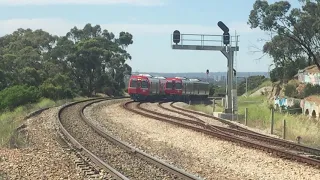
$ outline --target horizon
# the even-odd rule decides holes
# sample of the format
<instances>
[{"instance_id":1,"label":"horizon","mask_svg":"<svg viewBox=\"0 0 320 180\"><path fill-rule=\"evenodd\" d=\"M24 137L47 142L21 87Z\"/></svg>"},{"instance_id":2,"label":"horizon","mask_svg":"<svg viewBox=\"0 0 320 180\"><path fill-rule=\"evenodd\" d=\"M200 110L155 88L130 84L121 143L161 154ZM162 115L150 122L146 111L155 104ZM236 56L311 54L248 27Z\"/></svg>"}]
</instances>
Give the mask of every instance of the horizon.
<instances>
[{"instance_id":1,"label":"horizon","mask_svg":"<svg viewBox=\"0 0 320 180\"><path fill-rule=\"evenodd\" d=\"M194 34L207 34L222 35L222 31L217 25L217 21L222 21L229 27L231 36L236 32L240 37L239 50L235 55L235 63L234 68L239 72L262 72L269 71L272 59L267 56L259 59L262 55L261 52L253 54L250 46L255 45L261 48L264 42L258 41L260 39L271 39L266 33L258 29L251 29L247 23L250 11L253 6L254 0L244 2L236 0L232 0L227 3L220 1L215 1L203 0L201 4L194 1L187 1L177 0L173 1L165 0L126 0L122 1L106 0L83 0L79 1L71 0L67 1L57 0L53 1L45 0L32 0L18 1L0 0L0 10L2 13L0 20L0 36L11 33L19 28L31 28L32 30L41 29L55 35L63 36L75 26L82 29L87 22L93 25L99 24L102 28L114 33L117 37L120 31L127 31L133 35L133 44L126 49L133 59L126 62L132 67L132 71L144 71L169 73L172 72L182 73L191 72L201 72L207 69L213 72L225 72L227 69L227 60L221 52L177 50L171 49L171 35L174 30L178 30L183 34L189 33ZM230 12L230 3L237 8Z\"/></svg>"},{"instance_id":2,"label":"horizon","mask_svg":"<svg viewBox=\"0 0 320 180\"><path fill-rule=\"evenodd\" d=\"M215 1L203 0L201 4L194 1L188 1L177 0L173 1L165 0L125 0L121 1L107 0L83 0L79 1L71 0L67 1L57 0L53 1L45 0L28 0L21 2L5 0L0 0L0 10L2 13L0 20L0 26L3 27L0 32L0 36L11 33L19 28L31 28L32 30L41 29L55 35L63 36L75 26L82 29L87 22L93 25L99 24L102 28L114 33L117 37L120 31L127 31L133 35L133 44L126 49L133 58L126 62L132 67L132 71L139 71L162 72L166 73L175 72L179 73L192 72L201 72L207 69L213 72L225 72L227 69L227 60L221 52L178 50L171 49L171 35L174 30L178 30L183 34L189 33L196 34L207 34L222 35L222 31L217 25L217 21L222 21L229 27L231 36L236 32L240 37L239 50L235 55L235 59L234 68L239 72L261 72L270 71L271 57L265 56L259 60L263 52L253 53L252 46L262 47L264 43L261 39L271 39L266 33L258 29L251 29L247 23L250 11L253 6L254 0L244 2L236 0L232 0L227 3L220 1ZM236 7L234 10L230 11L230 4ZM293 7L297 6L298 2L292 2Z\"/></svg>"}]
</instances>

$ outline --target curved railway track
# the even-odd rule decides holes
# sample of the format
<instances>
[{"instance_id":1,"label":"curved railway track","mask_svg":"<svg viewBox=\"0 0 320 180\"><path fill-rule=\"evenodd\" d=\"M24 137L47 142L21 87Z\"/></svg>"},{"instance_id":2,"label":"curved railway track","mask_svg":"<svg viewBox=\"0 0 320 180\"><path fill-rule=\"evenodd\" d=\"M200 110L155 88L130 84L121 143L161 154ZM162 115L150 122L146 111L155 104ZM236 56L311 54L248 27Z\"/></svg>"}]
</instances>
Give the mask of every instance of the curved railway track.
<instances>
[{"instance_id":1,"label":"curved railway track","mask_svg":"<svg viewBox=\"0 0 320 180\"><path fill-rule=\"evenodd\" d=\"M179 112L170 109L171 112L175 112L181 115L189 117L189 119L170 115L157 112L141 107L142 103L138 103L131 101L123 104L124 108L135 113L151 118L163 121L180 126L200 132L222 139L242 144L242 145L251 147L263 150L274 154L279 156L283 158L295 160L314 166L320 167L320 161L314 158L305 155L301 155L301 151L310 151L315 154L320 153L315 149L306 147L298 146L293 146L301 148L299 152L299 150L291 150L292 146L288 144L286 145L284 142L280 143L272 138L268 138L268 136L257 133L248 132L245 128L241 128L235 129L212 125L203 121L199 118L194 117L190 114ZM134 104L136 106L131 106ZM158 105L161 106L161 103Z\"/></svg>"},{"instance_id":2,"label":"curved railway track","mask_svg":"<svg viewBox=\"0 0 320 180\"><path fill-rule=\"evenodd\" d=\"M196 115L208 118L215 120L217 120L225 124L229 125L230 128L216 127L222 130L240 135L248 136L255 139L271 143L277 145L293 149L299 151L301 151L315 155L320 156L320 149L310 147L290 141L278 138L273 137L259 133L253 131L242 127L234 123L227 120L212 116L207 114L182 108L174 105L174 102L171 102L170 105L173 109L166 108L160 105L163 103L159 103L159 107L172 112L180 113L198 120L202 121L201 119L195 116L194 115ZM175 109L177 110L172 110Z\"/></svg>"},{"instance_id":3,"label":"curved railway track","mask_svg":"<svg viewBox=\"0 0 320 180\"><path fill-rule=\"evenodd\" d=\"M186 172L151 156L137 149L109 134L98 125L88 119L83 112L85 108L95 103L108 100L120 99L122 98L103 99L105 98L99 98L95 99L91 99L72 103L65 105L59 110L58 117L58 125L65 140L71 143L70 146L77 151L81 152L83 158L89 158L94 163L95 169L103 169L107 172L107 176L104 178L111 179L178 179L200 179L200 178ZM94 177L100 172L95 170L95 173L89 174ZM83 167L87 171L90 167Z\"/></svg>"}]
</instances>

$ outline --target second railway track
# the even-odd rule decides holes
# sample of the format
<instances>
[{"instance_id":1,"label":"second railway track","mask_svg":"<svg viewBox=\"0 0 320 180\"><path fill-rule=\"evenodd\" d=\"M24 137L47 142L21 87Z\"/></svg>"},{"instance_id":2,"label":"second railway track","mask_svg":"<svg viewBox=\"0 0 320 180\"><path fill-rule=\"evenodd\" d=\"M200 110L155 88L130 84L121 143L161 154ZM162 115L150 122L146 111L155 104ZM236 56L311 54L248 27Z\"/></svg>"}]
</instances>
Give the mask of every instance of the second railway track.
<instances>
[{"instance_id":1,"label":"second railway track","mask_svg":"<svg viewBox=\"0 0 320 180\"><path fill-rule=\"evenodd\" d=\"M94 100L89 100L82 102L72 103L69 105L63 107L59 112L60 127L64 135L79 150L83 152L97 165L101 168L107 170L108 174L107 179L115 178L116 179L201 179L195 176L155 158L123 142L107 133L98 126L86 118L83 113L84 108L94 103L109 99L96 99Z\"/></svg>"},{"instance_id":2,"label":"second railway track","mask_svg":"<svg viewBox=\"0 0 320 180\"><path fill-rule=\"evenodd\" d=\"M245 128L234 129L220 126L215 126L207 123L198 118L196 118L190 114L182 113L182 115L190 117L189 119L156 112L140 106L142 103L127 102L122 106L130 111L140 114L147 117L167 122L174 124L210 135L226 140L239 143L243 145L260 149L273 153L281 157L295 160L319 167L320 165L320 161L314 158L305 155L301 155L299 151L306 151L310 153L318 154L319 152L315 149L307 147L299 146L293 146L289 143L290 144L281 143L275 140L276 138L269 137L258 133L252 133L244 130ZM289 148L293 148L297 147L294 152ZM133 103L135 104L135 107L132 106ZM178 113L182 112L175 112ZM296 149L301 148L298 150Z\"/></svg>"},{"instance_id":3,"label":"second railway track","mask_svg":"<svg viewBox=\"0 0 320 180\"><path fill-rule=\"evenodd\" d=\"M186 109L177 106L176 107L172 101L169 106L173 108L174 109L170 109L162 106L162 103L159 103L159 107L169 111L182 114L191 118L197 119L198 121L203 122L205 122L199 118L195 116L200 116L214 120L219 121L228 125L229 125L230 128L221 127L213 125L210 126L212 126L223 131L233 133L237 135L250 137L251 138L270 143L276 145L289 148L294 150L312 154L313 155L320 156L320 149L315 148L306 146L296 143L278 138L273 137L269 136L259 133L253 131L239 126L234 123L228 121L223 119L212 116L199 112Z\"/></svg>"}]
</instances>

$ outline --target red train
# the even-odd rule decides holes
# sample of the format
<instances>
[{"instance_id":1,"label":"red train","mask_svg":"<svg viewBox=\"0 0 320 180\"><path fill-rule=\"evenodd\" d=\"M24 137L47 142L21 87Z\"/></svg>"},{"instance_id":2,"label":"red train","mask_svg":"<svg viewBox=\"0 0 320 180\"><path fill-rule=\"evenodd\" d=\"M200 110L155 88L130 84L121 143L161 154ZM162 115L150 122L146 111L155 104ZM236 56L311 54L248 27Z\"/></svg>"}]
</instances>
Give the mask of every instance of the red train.
<instances>
[{"instance_id":1,"label":"red train","mask_svg":"<svg viewBox=\"0 0 320 180\"><path fill-rule=\"evenodd\" d=\"M165 99L176 101L184 101L198 99L206 99L209 94L209 82L203 82L197 79L192 79L177 77L172 78L158 77L154 77L150 75L146 74L140 74L138 75L131 75L128 84L128 93L133 100L138 101L154 100Z\"/></svg>"}]
</instances>

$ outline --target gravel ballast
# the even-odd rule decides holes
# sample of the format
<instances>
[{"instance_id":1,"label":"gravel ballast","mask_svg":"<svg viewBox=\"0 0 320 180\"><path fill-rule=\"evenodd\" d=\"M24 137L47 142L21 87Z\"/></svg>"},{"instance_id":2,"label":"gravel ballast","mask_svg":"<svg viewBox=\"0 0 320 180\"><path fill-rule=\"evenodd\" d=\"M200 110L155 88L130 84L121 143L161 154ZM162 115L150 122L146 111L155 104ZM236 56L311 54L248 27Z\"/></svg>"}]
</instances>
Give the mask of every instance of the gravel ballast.
<instances>
[{"instance_id":1,"label":"gravel ballast","mask_svg":"<svg viewBox=\"0 0 320 180\"><path fill-rule=\"evenodd\" d=\"M100 136L89 127L85 122L81 120L81 116L79 114L79 109L84 106L85 103L82 103L68 108L68 110L63 112L61 116L63 120L63 123L68 132L80 142L83 146L103 160L118 171L126 176L131 179L175 179L174 176L163 170L143 160L115 145L104 138ZM103 103L107 104L111 104L119 100L110 100Z\"/></svg>"},{"instance_id":2,"label":"gravel ballast","mask_svg":"<svg viewBox=\"0 0 320 180\"><path fill-rule=\"evenodd\" d=\"M228 121L236 125L246 129L260 133L266 135L277 138L282 138L278 136L276 135L268 133L271 131L267 130L263 130L249 127L236 121ZM209 123L215 125L220 125L216 123L222 123L218 121L211 118L206 117L199 115L187 112L179 110L174 108L174 110L184 112L182 113L190 114L203 120L204 120ZM191 105L181 102L177 102L173 104L175 106L188 109L186 108ZM165 107L169 107L170 105L170 103L164 103ZM203 114L207 114L206 113L198 111L195 111ZM195 110L187 109L193 111Z\"/></svg>"},{"instance_id":3,"label":"gravel ballast","mask_svg":"<svg viewBox=\"0 0 320 180\"><path fill-rule=\"evenodd\" d=\"M7 148L0 149L0 179L61 179L83 179L80 170L77 169L73 161L76 157L73 155L65 152L56 140L57 134L56 123L56 115L58 112L58 108L52 108L43 112L39 115L28 119L25 123L27 125L26 130L29 141L29 145L26 147L18 149L5 149Z\"/></svg>"},{"instance_id":4,"label":"gravel ballast","mask_svg":"<svg viewBox=\"0 0 320 180\"><path fill-rule=\"evenodd\" d=\"M164 160L191 173L199 175L207 179L268 179L272 180L277 179L320 179L320 170L300 163L271 156L265 152L240 146L230 142L220 140L216 138L156 120L146 118L125 110L118 104L107 105L103 102L88 107L85 111L86 116L90 116L105 126L106 130L126 141L150 154L155 155ZM159 108L157 111L163 113L168 112ZM157 103L148 105L157 106Z\"/></svg>"}]
</instances>

